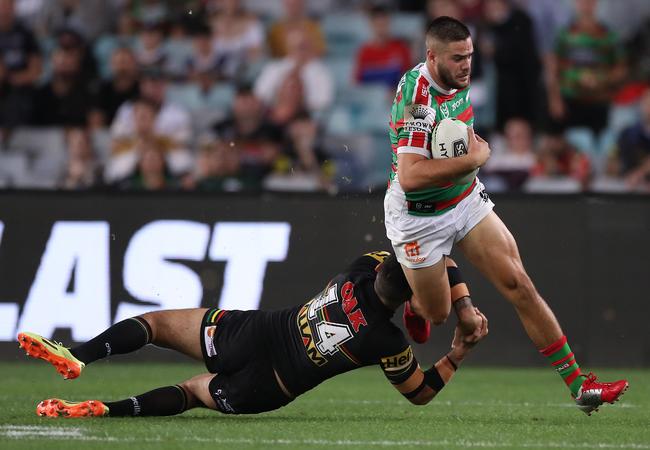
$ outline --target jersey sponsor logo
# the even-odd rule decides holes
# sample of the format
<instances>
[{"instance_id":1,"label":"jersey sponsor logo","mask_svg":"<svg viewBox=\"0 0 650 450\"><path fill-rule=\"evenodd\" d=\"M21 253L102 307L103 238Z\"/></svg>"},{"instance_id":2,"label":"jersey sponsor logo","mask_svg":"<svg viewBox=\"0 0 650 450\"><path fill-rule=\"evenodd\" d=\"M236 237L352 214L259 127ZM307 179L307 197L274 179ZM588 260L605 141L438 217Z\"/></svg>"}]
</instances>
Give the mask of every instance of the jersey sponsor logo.
<instances>
[{"instance_id":1,"label":"jersey sponsor logo","mask_svg":"<svg viewBox=\"0 0 650 450\"><path fill-rule=\"evenodd\" d=\"M341 293L343 300L342 307L355 332L358 332L362 326L367 326L367 322L361 308L354 309L358 306L358 302L354 294L354 283L348 281L341 287Z\"/></svg>"},{"instance_id":2,"label":"jersey sponsor logo","mask_svg":"<svg viewBox=\"0 0 650 450\"><path fill-rule=\"evenodd\" d=\"M419 104L411 104L405 108L404 115L404 123L403 130L410 133L413 132L418 132L431 133L435 119L435 112L430 106Z\"/></svg>"},{"instance_id":3,"label":"jersey sponsor logo","mask_svg":"<svg viewBox=\"0 0 650 450\"><path fill-rule=\"evenodd\" d=\"M448 106L446 102L445 102L440 105L440 111L444 119L450 117L449 107Z\"/></svg>"},{"instance_id":4,"label":"jersey sponsor logo","mask_svg":"<svg viewBox=\"0 0 650 450\"><path fill-rule=\"evenodd\" d=\"M412 242L406 243L404 247L404 251L405 253L406 259L412 263L418 263L423 262L426 258L420 256L420 246L417 240Z\"/></svg>"},{"instance_id":5,"label":"jersey sponsor logo","mask_svg":"<svg viewBox=\"0 0 650 450\"><path fill-rule=\"evenodd\" d=\"M311 301L310 301L301 308L297 318L297 323L306 353L309 359L316 365L320 367L327 363L328 361L320 352L316 347L313 337L308 317L308 311Z\"/></svg>"},{"instance_id":6,"label":"jersey sponsor logo","mask_svg":"<svg viewBox=\"0 0 650 450\"><path fill-rule=\"evenodd\" d=\"M467 154L468 152L467 146L464 140L463 139L459 139L452 142L453 147L454 157L462 156Z\"/></svg>"},{"instance_id":7,"label":"jersey sponsor logo","mask_svg":"<svg viewBox=\"0 0 650 450\"><path fill-rule=\"evenodd\" d=\"M316 316L316 312L322 308L326 305L338 301L337 292L337 285L335 284L322 292L316 297L310 301L310 305L308 309L308 319L313 320Z\"/></svg>"},{"instance_id":8,"label":"jersey sponsor logo","mask_svg":"<svg viewBox=\"0 0 650 450\"><path fill-rule=\"evenodd\" d=\"M405 369L409 367L413 360L413 354L411 346L408 346L405 350L398 354L392 356L381 358L380 363L381 366L384 371L400 371Z\"/></svg>"},{"instance_id":9,"label":"jersey sponsor logo","mask_svg":"<svg viewBox=\"0 0 650 450\"><path fill-rule=\"evenodd\" d=\"M454 111L463 104L464 104L465 99L461 97L459 99L452 103L451 104L452 111Z\"/></svg>"},{"instance_id":10,"label":"jersey sponsor logo","mask_svg":"<svg viewBox=\"0 0 650 450\"><path fill-rule=\"evenodd\" d=\"M212 357L217 355L216 349L215 349L213 340L216 329L216 326L209 326L204 328L204 340L206 353L208 357Z\"/></svg>"}]
</instances>

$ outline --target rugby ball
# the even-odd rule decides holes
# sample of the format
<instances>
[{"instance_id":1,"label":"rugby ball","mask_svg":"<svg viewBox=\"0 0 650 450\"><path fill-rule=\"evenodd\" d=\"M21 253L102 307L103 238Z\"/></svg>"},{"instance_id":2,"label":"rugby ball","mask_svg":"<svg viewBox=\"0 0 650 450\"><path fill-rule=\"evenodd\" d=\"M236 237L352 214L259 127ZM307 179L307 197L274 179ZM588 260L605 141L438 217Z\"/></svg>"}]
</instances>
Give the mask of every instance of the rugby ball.
<instances>
[{"instance_id":1,"label":"rugby ball","mask_svg":"<svg viewBox=\"0 0 650 450\"><path fill-rule=\"evenodd\" d=\"M466 155L468 151L468 128L466 124L458 119L450 118L446 118L437 123L433 131L432 148L432 157L435 159L451 158ZM480 169L476 169L456 179L452 180L454 184L467 184L472 182Z\"/></svg>"}]
</instances>

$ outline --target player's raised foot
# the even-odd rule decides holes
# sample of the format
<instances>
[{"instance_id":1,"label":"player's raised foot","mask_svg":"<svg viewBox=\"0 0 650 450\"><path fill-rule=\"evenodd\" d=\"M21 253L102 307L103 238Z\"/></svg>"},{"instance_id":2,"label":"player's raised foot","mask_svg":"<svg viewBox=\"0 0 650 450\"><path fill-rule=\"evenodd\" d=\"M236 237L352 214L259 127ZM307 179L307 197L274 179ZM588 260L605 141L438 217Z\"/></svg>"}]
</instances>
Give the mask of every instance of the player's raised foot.
<instances>
[{"instance_id":1,"label":"player's raised foot","mask_svg":"<svg viewBox=\"0 0 650 450\"><path fill-rule=\"evenodd\" d=\"M48 399L42 401L37 405L36 412L38 416L47 417L63 417L70 418L93 417L100 417L107 416L109 411L108 407L98 400L91 400L80 402L71 402L60 399Z\"/></svg>"},{"instance_id":2,"label":"player's raised foot","mask_svg":"<svg viewBox=\"0 0 650 450\"><path fill-rule=\"evenodd\" d=\"M25 350L28 356L35 358L42 359L53 365L57 371L66 379L73 379L78 377L85 366L83 362L74 357L68 349L59 343L51 341L37 334L28 332L20 332L17 337L19 346Z\"/></svg>"},{"instance_id":3,"label":"player's raised foot","mask_svg":"<svg viewBox=\"0 0 650 450\"><path fill-rule=\"evenodd\" d=\"M606 402L612 404L619 400L620 398L628 388L629 384L627 380L620 380L613 382L598 382L596 377L593 373L589 373L580 388L578 394L574 399L578 408L590 416L593 412L597 412L600 405Z\"/></svg>"},{"instance_id":4,"label":"player's raised foot","mask_svg":"<svg viewBox=\"0 0 650 450\"><path fill-rule=\"evenodd\" d=\"M416 314L412 309L410 305L410 301L406 301L404 309L403 318L404 325L410 337L417 343L421 344L426 342L430 335L430 330L431 326L429 321Z\"/></svg>"}]
</instances>

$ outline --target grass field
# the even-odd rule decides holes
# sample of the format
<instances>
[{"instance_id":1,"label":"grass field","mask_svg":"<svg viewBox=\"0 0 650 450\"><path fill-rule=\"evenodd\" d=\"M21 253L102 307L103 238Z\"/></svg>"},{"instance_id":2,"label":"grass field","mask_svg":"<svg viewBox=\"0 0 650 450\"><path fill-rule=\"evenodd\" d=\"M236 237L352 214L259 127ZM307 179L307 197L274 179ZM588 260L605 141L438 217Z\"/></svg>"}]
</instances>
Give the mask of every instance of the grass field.
<instances>
[{"instance_id":1,"label":"grass field","mask_svg":"<svg viewBox=\"0 0 650 450\"><path fill-rule=\"evenodd\" d=\"M598 372L603 379L626 375L632 386L619 404L606 406L589 418L574 407L560 379L549 369L501 369L463 368L451 383L429 406L413 407L390 387L377 368L362 369L329 381L278 411L256 416L226 416L206 410L194 410L177 417L123 419L50 419L37 417L34 412L36 404L44 398L59 397L72 400L91 399L110 400L127 397L159 386L172 384L202 371L200 364L137 364L98 363L88 367L80 379L63 382L51 367L37 362L1 363L2 383L0 387L0 449L66 449L82 447L95 449L248 448L411 448L422 447L446 449L473 448L500 449L650 449L650 370L602 370Z\"/></svg>"}]
</instances>

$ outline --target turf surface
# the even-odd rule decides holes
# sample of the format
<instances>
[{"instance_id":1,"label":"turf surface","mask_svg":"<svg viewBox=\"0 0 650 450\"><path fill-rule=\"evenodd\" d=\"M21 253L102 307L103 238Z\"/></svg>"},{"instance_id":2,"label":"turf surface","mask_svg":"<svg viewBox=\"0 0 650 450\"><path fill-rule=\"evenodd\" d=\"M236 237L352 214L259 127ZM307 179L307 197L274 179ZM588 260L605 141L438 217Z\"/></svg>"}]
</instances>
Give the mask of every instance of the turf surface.
<instances>
[{"instance_id":1,"label":"turf surface","mask_svg":"<svg viewBox=\"0 0 650 450\"><path fill-rule=\"evenodd\" d=\"M178 382L202 371L200 364L148 364L98 363L88 367L79 379L65 382L46 363L33 362L0 363L3 382L0 386L0 449L66 449L82 447L95 449L248 448L427 448L549 449L650 449L650 370L602 370L597 373L604 379L626 375L632 386L616 406L606 405L589 418L574 407L560 379L549 369L507 369L463 368L449 386L429 406L413 407L389 386L377 368L362 369L330 380L279 411L256 416L226 416L206 410L195 410L170 418L57 419L39 418L34 413L36 404L44 398L59 397L71 400L99 399L110 400L127 397L153 388Z\"/></svg>"}]
</instances>

